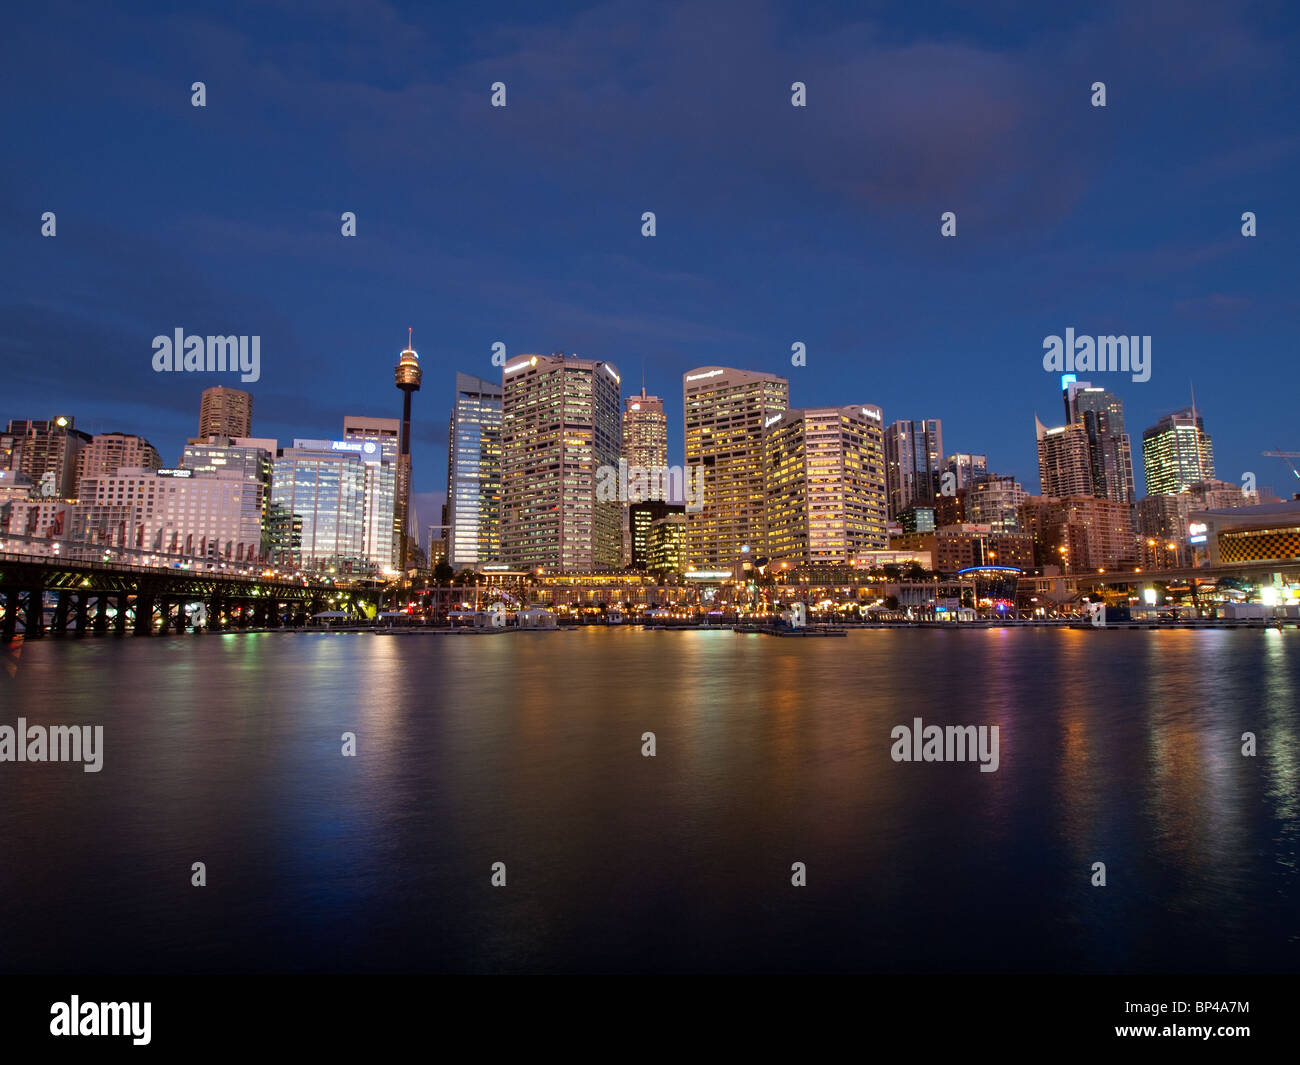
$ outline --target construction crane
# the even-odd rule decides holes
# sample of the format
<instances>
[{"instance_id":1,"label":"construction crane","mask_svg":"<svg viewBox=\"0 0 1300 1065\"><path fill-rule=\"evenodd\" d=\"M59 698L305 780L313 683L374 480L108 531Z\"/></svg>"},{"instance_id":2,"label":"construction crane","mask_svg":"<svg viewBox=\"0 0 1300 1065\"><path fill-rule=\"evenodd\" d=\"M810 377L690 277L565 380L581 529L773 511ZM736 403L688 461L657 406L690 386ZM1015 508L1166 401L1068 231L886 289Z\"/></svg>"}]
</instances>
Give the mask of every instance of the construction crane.
<instances>
[{"instance_id":1,"label":"construction crane","mask_svg":"<svg viewBox=\"0 0 1300 1065\"><path fill-rule=\"evenodd\" d=\"M1300 458L1300 452L1293 451L1274 450L1260 453L1266 457L1275 457L1283 459L1287 464L1296 478L1300 480L1300 472L1290 460L1294 458Z\"/></svg>"}]
</instances>

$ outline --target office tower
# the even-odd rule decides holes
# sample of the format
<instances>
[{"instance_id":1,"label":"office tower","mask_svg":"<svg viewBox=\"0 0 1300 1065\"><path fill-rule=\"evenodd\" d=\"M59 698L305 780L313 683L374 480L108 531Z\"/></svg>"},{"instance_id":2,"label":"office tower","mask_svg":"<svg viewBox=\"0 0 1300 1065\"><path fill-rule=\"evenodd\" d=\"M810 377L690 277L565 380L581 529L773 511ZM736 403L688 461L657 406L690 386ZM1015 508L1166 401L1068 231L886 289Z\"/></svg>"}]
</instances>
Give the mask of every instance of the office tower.
<instances>
[{"instance_id":1,"label":"office tower","mask_svg":"<svg viewBox=\"0 0 1300 1065\"><path fill-rule=\"evenodd\" d=\"M661 578L672 575L679 575L685 571L685 549L687 518L684 513L671 513L651 523L647 541L647 567L650 572Z\"/></svg>"},{"instance_id":2,"label":"office tower","mask_svg":"<svg viewBox=\"0 0 1300 1065\"><path fill-rule=\"evenodd\" d=\"M213 436L246 438L251 436L251 427L253 399L250 393L241 390L220 386L216 386L204 390L202 394L198 434L195 439L201 441Z\"/></svg>"},{"instance_id":3,"label":"office tower","mask_svg":"<svg viewBox=\"0 0 1300 1065\"><path fill-rule=\"evenodd\" d=\"M89 475L82 480L82 494L72 513L73 538L79 541L217 562L257 562L263 557L262 500L260 485L245 478L238 468L215 469L200 475L184 467L172 469L122 468L110 474Z\"/></svg>"},{"instance_id":4,"label":"office tower","mask_svg":"<svg viewBox=\"0 0 1300 1065\"><path fill-rule=\"evenodd\" d=\"M358 454L366 469L363 522L365 526L363 556L381 570L391 575L398 570L401 544L397 529L397 477L399 468L399 444L400 422L396 419L361 416L346 416L344 420L343 440L330 443L334 450L347 450Z\"/></svg>"},{"instance_id":5,"label":"office tower","mask_svg":"<svg viewBox=\"0 0 1300 1065\"><path fill-rule=\"evenodd\" d=\"M365 559L367 466L359 450L338 449L333 446L341 441L295 440L292 448L280 449L273 467L271 524L275 560L304 568L345 571L370 569Z\"/></svg>"},{"instance_id":6,"label":"office tower","mask_svg":"<svg viewBox=\"0 0 1300 1065\"><path fill-rule=\"evenodd\" d=\"M887 547L886 482L883 447L882 416L879 406L851 406L789 410L770 420L764 434L765 480L767 499L767 555L772 559L789 560L799 565L848 565L863 552Z\"/></svg>"},{"instance_id":7,"label":"office tower","mask_svg":"<svg viewBox=\"0 0 1300 1065\"><path fill-rule=\"evenodd\" d=\"M521 356L503 368L501 550L503 562L561 573L619 569L621 558L620 501L597 501L596 486L600 467L616 468L621 448L620 379L616 369L608 362L555 354Z\"/></svg>"},{"instance_id":8,"label":"office tower","mask_svg":"<svg viewBox=\"0 0 1300 1065\"><path fill-rule=\"evenodd\" d=\"M648 396L644 384L640 394L627 397L622 414L622 457L629 468L638 467L647 469L667 466L667 421L661 397ZM640 530L641 542L639 550L634 542L637 535L632 527L632 515L626 503L620 523L622 534L622 562L642 570L645 565L645 527Z\"/></svg>"},{"instance_id":9,"label":"office tower","mask_svg":"<svg viewBox=\"0 0 1300 1065\"><path fill-rule=\"evenodd\" d=\"M895 421L884 430L884 448L886 464L889 517L896 518L911 505L931 507L940 489L943 456L941 419Z\"/></svg>"},{"instance_id":10,"label":"office tower","mask_svg":"<svg viewBox=\"0 0 1300 1065\"><path fill-rule=\"evenodd\" d=\"M1199 482L1215 479L1215 469L1211 436L1204 431L1203 420L1193 409L1189 408L1168 414L1143 432L1142 450L1146 489L1149 496L1178 493Z\"/></svg>"},{"instance_id":11,"label":"office tower","mask_svg":"<svg viewBox=\"0 0 1300 1065\"><path fill-rule=\"evenodd\" d=\"M647 570L649 562L649 535L651 526L656 522L672 514L685 514L685 504L674 504L657 498L633 503L627 504L630 545L629 565L638 570Z\"/></svg>"},{"instance_id":12,"label":"office tower","mask_svg":"<svg viewBox=\"0 0 1300 1065\"><path fill-rule=\"evenodd\" d=\"M1079 422L1049 429L1035 418L1040 478L1040 492L1044 497L1093 496L1093 469L1087 428Z\"/></svg>"},{"instance_id":13,"label":"office tower","mask_svg":"<svg viewBox=\"0 0 1300 1065\"><path fill-rule=\"evenodd\" d=\"M1091 472L1094 495L1129 504L1136 503L1130 439L1125 430L1122 400L1105 389L1093 387L1088 382L1067 381L1063 391L1068 424L1083 424L1087 432Z\"/></svg>"},{"instance_id":14,"label":"office tower","mask_svg":"<svg viewBox=\"0 0 1300 1065\"><path fill-rule=\"evenodd\" d=\"M456 397L449 421L447 500L445 519L448 563L458 571L479 563L496 561L501 558L502 452L501 442L503 391L500 385L471 375L456 373Z\"/></svg>"},{"instance_id":15,"label":"office tower","mask_svg":"<svg viewBox=\"0 0 1300 1065\"><path fill-rule=\"evenodd\" d=\"M269 556L271 546L270 527L270 504L273 464L278 445L276 440L268 438L234 438L214 436L204 441L191 440L183 450L180 463L181 468L192 470L196 477L206 477L233 471L239 479L254 486L257 508L261 515L263 556Z\"/></svg>"},{"instance_id":16,"label":"office tower","mask_svg":"<svg viewBox=\"0 0 1300 1065\"><path fill-rule=\"evenodd\" d=\"M80 452L91 442L91 436L74 428L74 419L69 416L57 416L44 420L19 419L8 422L6 436L12 437L10 463L12 469L32 479L35 494L42 497L74 498L77 491L76 477Z\"/></svg>"},{"instance_id":17,"label":"office tower","mask_svg":"<svg viewBox=\"0 0 1300 1065\"><path fill-rule=\"evenodd\" d=\"M1021 485L1012 476L986 475L973 483L964 494L966 519L973 524L988 524L995 533L1015 533L1019 531L1019 508L1028 496Z\"/></svg>"},{"instance_id":18,"label":"office tower","mask_svg":"<svg viewBox=\"0 0 1300 1065\"><path fill-rule=\"evenodd\" d=\"M643 385L641 394L629 396L625 402L622 418L622 455L629 467L636 466L647 468L667 465L667 421L662 399L655 396L648 396Z\"/></svg>"},{"instance_id":19,"label":"office tower","mask_svg":"<svg viewBox=\"0 0 1300 1065\"><path fill-rule=\"evenodd\" d=\"M420 389L422 373L418 356L411 346L411 332L408 328L408 346L400 354L395 370L395 386L403 392L403 412L400 431L399 452L396 472L394 533L397 539L398 569L404 573L407 567L411 482L412 474L410 450L411 396Z\"/></svg>"},{"instance_id":20,"label":"office tower","mask_svg":"<svg viewBox=\"0 0 1300 1065\"><path fill-rule=\"evenodd\" d=\"M953 473L955 481L955 490L959 492L966 489L978 479L987 475L987 456L961 453L957 453L948 457L945 465L945 471Z\"/></svg>"},{"instance_id":21,"label":"office tower","mask_svg":"<svg viewBox=\"0 0 1300 1065\"><path fill-rule=\"evenodd\" d=\"M128 467L132 468L157 469L162 467L161 457L155 448L143 438L134 434L114 433L96 434L78 455L76 480L79 486L82 477L114 474L120 469Z\"/></svg>"},{"instance_id":22,"label":"office tower","mask_svg":"<svg viewBox=\"0 0 1300 1065\"><path fill-rule=\"evenodd\" d=\"M763 431L765 423L783 413L789 405L789 381L772 374L718 367L701 367L683 375L686 467L704 467L703 504L698 512L687 511L686 561L688 569L731 569L748 549L750 557L765 554L765 512L766 492L763 458Z\"/></svg>"}]
</instances>

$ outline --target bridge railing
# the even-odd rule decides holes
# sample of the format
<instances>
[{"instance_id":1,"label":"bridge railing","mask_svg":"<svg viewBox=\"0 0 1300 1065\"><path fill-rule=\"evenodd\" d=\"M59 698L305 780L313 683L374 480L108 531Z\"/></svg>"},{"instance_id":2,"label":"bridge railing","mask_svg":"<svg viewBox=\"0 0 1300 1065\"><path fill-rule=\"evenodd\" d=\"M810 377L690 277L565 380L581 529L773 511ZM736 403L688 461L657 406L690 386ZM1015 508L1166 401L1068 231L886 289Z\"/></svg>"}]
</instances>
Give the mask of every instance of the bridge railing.
<instances>
[{"instance_id":1,"label":"bridge railing","mask_svg":"<svg viewBox=\"0 0 1300 1065\"><path fill-rule=\"evenodd\" d=\"M207 556L173 554L54 538L36 537L19 534L0 533L0 559L19 562L75 563L105 570L151 573L177 570L194 575L300 583L319 583L340 586L374 582L379 579L376 574L327 572L318 568L298 568L275 563L221 560Z\"/></svg>"}]
</instances>

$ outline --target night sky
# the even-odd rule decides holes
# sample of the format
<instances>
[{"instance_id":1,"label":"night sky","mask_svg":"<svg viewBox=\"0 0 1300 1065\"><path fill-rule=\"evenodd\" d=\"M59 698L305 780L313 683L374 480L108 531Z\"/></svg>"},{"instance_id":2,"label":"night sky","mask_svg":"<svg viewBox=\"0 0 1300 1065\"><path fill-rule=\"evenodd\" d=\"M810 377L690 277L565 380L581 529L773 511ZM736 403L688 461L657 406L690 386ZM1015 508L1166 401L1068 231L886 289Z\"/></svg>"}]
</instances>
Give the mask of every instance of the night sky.
<instances>
[{"instance_id":1,"label":"night sky","mask_svg":"<svg viewBox=\"0 0 1300 1065\"><path fill-rule=\"evenodd\" d=\"M412 326L425 382L415 401L415 486L422 526L435 522L446 473L446 425L457 370L500 380L490 352L567 351L615 362L628 392L645 383L669 402L670 463L682 460L681 373L714 363L789 375L793 406L876 402L887 419L941 417L946 451L975 451L1037 490L1034 413L1053 426L1062 420L1059 378L1042 370L1043 337L1061 333L1151 335L1151 380L1092 374L1124 399L1141 492L1140 432L1196 392L1224 480L1250 472L1288 496L1294 478L1265 448L1300 449L1292 378L1300 329L1296 242L1300 229L1300 13L1289 3L1007 4L754 3L426 4L303 2L139 5L135 12L58 1L8 12L0 73L4 148L0 184L0 420L71 413L82 430L140 432L172 463L195 430L201 388L221 382L254 392L256 436L336 438L345 414L400 415L392 368ZM261 335L262 380L152 372L152 337L174 332ZM791 82L806 82L808 107L791 107ZM942 212L957 212L957 237L940 237ZM658 236L641 237L641 212L656 212ZM1241 236L1242 212L1257 213L1258 237ZM508 107L489 106L494 81L506 83ZM40 236L43 211L57 213L57 237ZM342 212L357 213L357 237L340 235ZM807 367L789 365L793 342L807 344ZM207 107L191 107L192 82L206 83ZM1091 106L1092 82L1106 82L1107 107Z\"/></svg>"}]
</instances>

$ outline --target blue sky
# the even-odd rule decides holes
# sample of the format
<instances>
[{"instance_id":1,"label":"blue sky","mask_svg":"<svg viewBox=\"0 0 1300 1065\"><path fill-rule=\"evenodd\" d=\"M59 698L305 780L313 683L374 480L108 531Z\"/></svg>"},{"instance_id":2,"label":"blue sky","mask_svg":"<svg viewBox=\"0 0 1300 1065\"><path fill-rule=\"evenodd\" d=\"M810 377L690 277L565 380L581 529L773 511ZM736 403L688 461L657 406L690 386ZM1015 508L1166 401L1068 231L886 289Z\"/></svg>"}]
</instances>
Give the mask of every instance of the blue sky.
<instances>
[{"instance_id":1,"label":"blue sky","mask_svg":"<svg viewBox=\"0 0 1300 1065\"><path fill-rule=\"evenodd\" d=\"M498 378L490 353L564 350L614 361L628 386L646 385L669 402L671 462L681 460L681 374L697 365L724 364L788 374L794 406L876 402L887 419L941 417L947 451L987 452L991 467L1037 487L1033 419L1060 422L1058 379L1042 369L1042 338L1058 333L1151 335L1151 380L1095 374L1123 398L1137 458L1142 429L1197 394L1223 477L1290 490L1291 473L1260 450L1300 447L1291 377L1300 322L1295 235L1300 232L1300 13L1287 3L1006 4L763 3L425 4L297 2L106 6L56 2L9 16L0 175L0 419L71 413L84 430L141 432L172 462L196 426L199 393L215 376L153 373L151 338L174 331L262 336L262 377L253 390L257 436L335 436L346 413L398 416L392 368L410 325L425 369L414 434L415 484L426 526L445 483L447 418L456 371ZM57 213L57 237L40 236L41 212ZM489 106L494 81L507 83L507 108ZM940 237L942 212L957 213L957 237ZM794 80L807 83L808 107L790 106ZM207 107L191 107L191 82L206 82ZM341 212L356 212L358 236L340 235ZM1242 212L1257 213L1258 237L1241 236ZM1092 82L1106 82L1107 107L1090 106ZM640 236L645 210L657 213L658 236ZM807 344L807 367L789 365L794 341Z\"/></svg>"}]
</instances>

